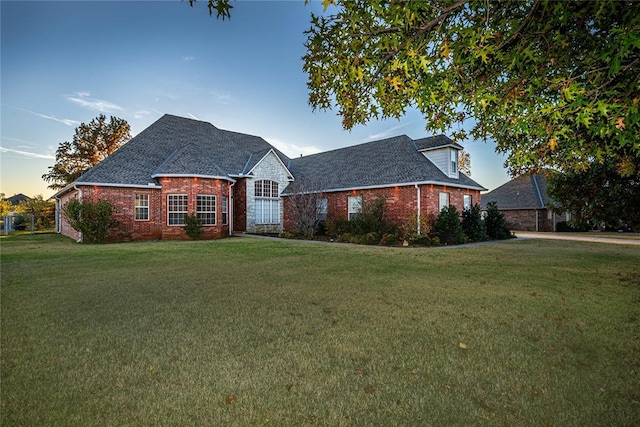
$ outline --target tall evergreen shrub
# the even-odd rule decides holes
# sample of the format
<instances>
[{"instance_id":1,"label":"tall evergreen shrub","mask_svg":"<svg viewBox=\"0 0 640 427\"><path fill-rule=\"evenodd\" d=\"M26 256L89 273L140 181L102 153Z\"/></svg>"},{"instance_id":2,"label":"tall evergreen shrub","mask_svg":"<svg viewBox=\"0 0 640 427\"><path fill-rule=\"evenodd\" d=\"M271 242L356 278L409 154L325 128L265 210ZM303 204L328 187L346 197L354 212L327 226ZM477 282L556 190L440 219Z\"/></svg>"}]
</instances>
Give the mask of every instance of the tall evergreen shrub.
<instances>
[{"instance_id":1,"label":"tall evergreen shrub","mask_svg":"<svg viewBox=\"0 0 640 427\"><path fill-rule=\"evenodd\" d=\"M506 223L506 217L498 209L496 202L492 202L487 205L487 214L485 218L485 222L487 235L490 239L508 239L511 235Z\"/></svg>"},{"instance_id":2,"label":"tall evergreen shrub","mask_svg":"<svg viewBox=\"0 0 640 427\"><path fill-rule=\"evenodd\" d=\"M474 242L483 241L487 239L486 227L481 214L480 206L476 204L467 209L463 210L462 215L462 227L464 234L468 237L469 241Z\"/></svg>"},{"instance_id":3,"label":"tall evergreen shrub","mask_svg":"<svg viewBox=\"0 0 640 427\"><path fill-rule=\"evenodd\" d=\"M442 243L447 244L461 244L467 242L467 238L463 232L458 211L454 206L447 206L442 209L439 214L434 225L434 229Z\"/></svg>"}]
</instances>

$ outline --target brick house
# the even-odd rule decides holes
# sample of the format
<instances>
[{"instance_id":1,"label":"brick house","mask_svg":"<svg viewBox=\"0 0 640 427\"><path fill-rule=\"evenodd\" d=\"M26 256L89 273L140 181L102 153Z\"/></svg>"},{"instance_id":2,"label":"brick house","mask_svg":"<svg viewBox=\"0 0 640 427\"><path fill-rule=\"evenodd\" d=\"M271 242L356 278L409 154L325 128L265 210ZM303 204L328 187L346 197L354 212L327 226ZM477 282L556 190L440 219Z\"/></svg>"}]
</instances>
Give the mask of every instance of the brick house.
<instances>
[{"instance_id":1,"label":"brick house","mask_svg":"<svg viewBox=\"0 0 640 427\"><path fill-rule=\"evenodd\" d=\"M412 215L426 218L437 213L442 206L450 204L461 210L466 206L480 202L480 193L484 188L457 170L457 156L462 147L444 136L414 140L405 135L309 156L291 159L259 137L219 129L205 122L169 115L164 115L110 156L53 196L57 202L58 232L78 240L83 238L70 227L60 212L65 203L74 198L85 200L107 199L115 205L115 219L119 221L119 228L111 235L110 240L186 239L186 234L182 228L184 215L195 212L203 222L203 238L217 238L240 232L255 233L278 232L291 228L292 220L286 208L295 181L310 183L304 190L322 193L323 202L319 214L329 219L345 219L358 210L363 200L380 195L386 196L391 219L400 222Z\"/></svg>"},{"instance_id":2,"label":"brick house","mask_svg":"<svg viewBox=\"0 0 640 427\"><path fill-rule=\"evenodd\" d=\"M481 209L486 211L487 205L492 202L496 203L498 210L504 214L507 222L507 226L512 230L531 231L555 231L558 223L562 221L568 221L570 218L569 214L560 215L555 213L550 206L550 200L547 194L547 182L544 174L526 174L511 180L490 192L486 193L482 197Z\"/></svg>"}]
</instances>

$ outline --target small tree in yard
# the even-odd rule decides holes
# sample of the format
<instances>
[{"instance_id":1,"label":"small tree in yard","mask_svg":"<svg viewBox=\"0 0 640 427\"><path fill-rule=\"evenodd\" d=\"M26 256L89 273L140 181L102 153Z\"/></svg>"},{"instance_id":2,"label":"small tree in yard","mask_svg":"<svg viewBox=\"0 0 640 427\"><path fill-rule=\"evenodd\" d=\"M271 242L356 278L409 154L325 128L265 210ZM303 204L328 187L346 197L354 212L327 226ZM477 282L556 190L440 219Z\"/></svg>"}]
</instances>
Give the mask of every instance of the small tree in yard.
<instances>
[{"instance_id":1,"label":"small tree in yard","mask_svg":"<svg viewBox=\"0 0 640 427\"><path fill-rule=\"evenodd\" d=\"M487 214L485 218L485 222L487 235L490 239L506 239L510 238L510 231L507 226L505 216L499 211L496 202L492 202L487 205Z\"/></svg>"},{"instance_id":2,"label":"small tree in yard","mask_svg":"<svg viewBox=\"0 0 640 427\"><path fill-rule=\"evenodd\" d=\"M462 230L471 242L476 242L486 240L487 237L486 232L486 226L482 218L480 207L477 203L468 209L463 210L462 215Z\"/></svg>"},{"instance_id":3,"label":"small tree in yard","mask_svg":"<svg viewBox=\"0 0 640 427\"><path fill-rule=\"evenodd\" d=\"M307 179L302 177L290 185L290 189L293 194L287 197L288 201L286 205L288 212L294 223L294 232L305 237L310 238L314 236L317 230L319 222L318 213L318 204L323 194L318 190L323 188L322 183L315 180Z\"/></svg>"},{"instance_id":4,"label":"small tree in yard","mask_svg":"<svg viewBox=\"0 0 640 427\"><path fill-rule=\"evenodd\" d=\"M105 241L109 231L118 225L118 221L113 218L115 208L113 204L107 200L89 201L81 201L74 199L66 203L63 208L63 215L73 229L81 233L84 240L90 243L101 243Z\"/></svg>"},{"instance_id":5,"label":"small tree in yard","mask_svg":"<svg viewBox=\"0 0 640 427\"><path fill-rule=\"evenodd\" d=\"M468 239L463 232L458 211L454 206L447 206L442 209L439 214L434 225L434 228L441 242L447 244L459 244L466 243Z\"/></svg>"},{"instance_id":6,"label":"small tree in yard","mask_svg":"<svg viewBox=\"0 0 640 427\"><path fill-rule=\"evenodd\" d=\"M185 232L190 238L194 240L198 239L203 232L203 225L201 220L195 213L191 213L186 215L184 219L184 224L183 228Z\"/></svg>"}]
</instances>

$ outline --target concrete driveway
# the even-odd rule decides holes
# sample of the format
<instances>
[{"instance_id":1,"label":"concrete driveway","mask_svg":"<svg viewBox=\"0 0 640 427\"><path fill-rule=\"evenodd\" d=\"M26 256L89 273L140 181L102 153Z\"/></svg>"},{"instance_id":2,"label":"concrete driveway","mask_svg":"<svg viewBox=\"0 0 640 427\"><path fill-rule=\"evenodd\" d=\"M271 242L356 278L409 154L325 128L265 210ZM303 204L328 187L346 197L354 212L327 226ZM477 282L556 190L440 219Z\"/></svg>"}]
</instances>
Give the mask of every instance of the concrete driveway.
<instances>
[{"instance_id":1,"label":"concrete driveway","mask_svg":"<svg viewBox=\"0 0 640 427\"><path fill-rule=\"evenodd\" d=\"M640 234L636 233L601 233L597 232L579 233L562 233L540 232L514 231L515 235L519 238L530 238L545 239L566 240L581 241L605 243L623 245L631 245L640 246Z\"/></svg>"}]
</instances>

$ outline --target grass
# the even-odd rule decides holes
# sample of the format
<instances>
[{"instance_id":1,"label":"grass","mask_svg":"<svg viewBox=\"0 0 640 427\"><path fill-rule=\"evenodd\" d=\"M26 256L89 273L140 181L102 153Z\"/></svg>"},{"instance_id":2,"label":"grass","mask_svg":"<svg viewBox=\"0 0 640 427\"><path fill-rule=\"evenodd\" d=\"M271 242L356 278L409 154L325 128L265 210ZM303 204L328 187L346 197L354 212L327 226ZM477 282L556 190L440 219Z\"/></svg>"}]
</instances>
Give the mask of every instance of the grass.
<instances>
[{"instance_id":1,"label":"grass","mask_svg":"<svg viewBox=\"0 0 640 427\"><path fill-rule=\"evenodd\" d=\"M534 240L514 241L485 246L441 249L384 248L236 238L215 241L155 242L81 246L57 235L24 235L2 239L1 330L1 425L267 425L636 425L640 424L640 249L634 247L578 242Z\"/></svg>"}]
</instances>

